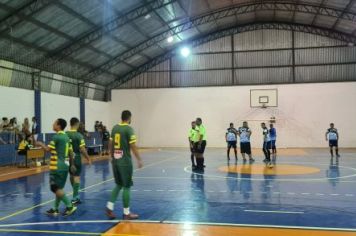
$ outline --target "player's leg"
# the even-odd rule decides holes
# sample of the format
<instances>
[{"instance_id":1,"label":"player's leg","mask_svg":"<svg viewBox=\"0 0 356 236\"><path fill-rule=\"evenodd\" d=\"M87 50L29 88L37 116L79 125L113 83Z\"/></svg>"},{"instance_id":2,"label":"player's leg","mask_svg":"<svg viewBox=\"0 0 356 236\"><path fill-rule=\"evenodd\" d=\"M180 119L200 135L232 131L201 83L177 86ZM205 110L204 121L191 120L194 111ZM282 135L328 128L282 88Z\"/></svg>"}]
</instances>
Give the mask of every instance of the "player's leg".
<instances>
[{"instance_id":1,"label":"player's leg","mask_svg":"<svg viewBox=\"0 0 356 236\"><path fill-rule=\"evenodd\" d=\"M194 143L191 142L190 147L191 154L190 159L191 157L192 168L195 168L196 166L195 162L194 149Z\"/></svg>"},{"instance_id":2,"label":"player's leg","mask_svg":"<svg viewBox=\"0 0 356 236\"><path fill-rule=\"evenodd\" d=\"M262 161L266 162L270 161L268 159L267 144L267 142L264 142L263 145L262 149L265 157L266 158Z\"/></svg>"},{"instance_id":3,"label":"player's leg","mask_svg":"<svg viewBox=\"0 0 356 236\"><path fill-rule=\"evenodd\" d=\"M255 161L252 157L251 144L249 141L246 145L246 152L248 155L249 156L249 160L250 162L254 162Z\"/></svg>"},{"instance_id":4,"label":"player's leg","mask_svg":"<svg viewBox=\"0 0 356 236\"><path fill-rule=\"evenodd\" d=\"M246 147L245 143L242 143L241 141L240 146L240 152L244 162L245 161L246 161L245 153L246 153L245 147Z\"/></svg>"},{"instance_id":5,"label":"player's leg","mask_svg":"<svg viewBox=\"0 0 356 236\"><path fill-rule=\"evenodd\" d=\"M123 200L123 219L126 220L132 220L137 219L140 217L138 215L130 212L130 198L131 200L130 191L131 187L133 184L133 179L132 181L133 173L133 167L132 165L130 166L119 166L123 189L122 202Z\"/></svg>"},{"instance_id":6,"label":"player's leg","mask_svg":"<svg viewBox=\"0 0 356 236\"><path fill-rule=\"evenodd\" d=\"M329 140L329 144L331 157L335 156L333 154L333 146L332 141Z\"/></svg>"},{"instance_id":7,"label":"player's leg","mask_svg":"<svg viewBox=\"0 0 356 236\"><path fill-rule=\"evenodd\" d=\"M119 194L121 189L122 189L122 181L119 172L119 170L117 165L113 160L112 164L112 168L115 181L115 186L112 191L111 194L109 201L107 202L106 211L106 215L111 219L115 219L116 217L117 216L113 213L114 209L114 206Z\"/></svg>"},{"instance_id":8,"label":"player's leg","mask_svg":"<svg viewBox=\"0 0 356 236\"><path fill-rule=\"evenodd\" d=\"M228 142L227 151L227 158L229 162L230 160L230 153L231 147L232 147L230 142Z\"/></svg>"},{"instance_id":9,"label":"player's leg","mask_svg":"<svg viewBox=\"0 0 356 236\"><path fill-rule=\"evenodd\" d=\"M235 142L237 141L233 142L232 146L234 150L235 157L235 161L239 160L238 159L237 154L237 142Z\"/></svg>"}]
</instances>

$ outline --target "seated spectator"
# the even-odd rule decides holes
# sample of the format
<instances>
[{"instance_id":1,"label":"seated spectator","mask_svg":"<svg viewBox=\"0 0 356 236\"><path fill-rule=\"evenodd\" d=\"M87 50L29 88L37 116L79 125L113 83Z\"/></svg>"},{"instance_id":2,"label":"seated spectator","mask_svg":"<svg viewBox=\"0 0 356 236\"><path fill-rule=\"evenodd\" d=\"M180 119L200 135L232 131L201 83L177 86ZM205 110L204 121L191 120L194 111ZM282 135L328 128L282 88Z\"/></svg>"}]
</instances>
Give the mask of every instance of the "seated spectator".
<instances>
[{"instance_id":1,"label":"seated spectator","mask_svg":"<svg viewBox=\"0 0 356 236\"><path fill-rule=\"evenodd\" d=\"M2 123L0 124L0 128L4 131L8 128L9 122L7 117L3 117L2 119Z\"/></svg>"},{"instance_id":2,"label":"seated spectator","mask_svg":"<svg viewBox=\"0 0 356 236\"><path fill-rule=\"evenodd\" d=\"M21 140L18 147L18 154L21 155L26 155L27 150L31 148L32 147L31 142L31 138L29 137L26 138L23 134L19 136Z\"/></svg>"},{"instance_id":3,"label":"seated spectator","mask_svg":"<svg viewBox=\"0 0 356 236\"><path fill-rule=\"evenodd\" d=\"M102 140L103 148L102 155L108 155L109 153L109 146L108 148L109 144L110 134L106 127L107 126L103 126L102 136Z\"/></svg>"}]
</instances>

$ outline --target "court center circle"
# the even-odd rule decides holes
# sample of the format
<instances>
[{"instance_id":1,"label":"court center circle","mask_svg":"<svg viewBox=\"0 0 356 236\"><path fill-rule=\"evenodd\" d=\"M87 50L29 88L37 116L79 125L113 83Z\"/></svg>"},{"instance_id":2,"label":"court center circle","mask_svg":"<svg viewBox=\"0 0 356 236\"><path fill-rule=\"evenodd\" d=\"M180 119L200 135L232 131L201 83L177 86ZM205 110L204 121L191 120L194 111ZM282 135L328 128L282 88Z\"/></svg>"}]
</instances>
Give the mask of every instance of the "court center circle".
<instances>
[{"instance_id":1,"label":"court center circle","mask_svg":"<svg viewBox=\"0 0 356 236\"><path fill-rule=\"evenodd\" d=\"M220 172L231 173L247 174L256 175L302 175L319 173L321 169L314 167L300 165L280 164L279 164L272 167L272 168L266 165L260 164L255 164L251 165L245 164L247 165L237 165L223 166L218 168Z\"/></svg>"}]
</instances>

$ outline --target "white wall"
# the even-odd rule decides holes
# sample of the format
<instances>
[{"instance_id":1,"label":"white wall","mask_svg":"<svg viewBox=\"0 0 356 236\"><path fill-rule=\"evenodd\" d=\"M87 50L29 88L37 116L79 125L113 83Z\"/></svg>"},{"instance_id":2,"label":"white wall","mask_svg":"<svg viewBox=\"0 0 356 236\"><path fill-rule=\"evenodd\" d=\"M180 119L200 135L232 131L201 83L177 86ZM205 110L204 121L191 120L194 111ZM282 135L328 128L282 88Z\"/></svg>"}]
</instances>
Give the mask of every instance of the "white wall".
<instances>
[{"instance_id":1,"label":"white wall","mask_svg":"<svg viewBox=\"0 0 356 236\"><path fill-rule=\"evenodd\" d=\"M64 118L68 123L69 128L69 121L72 117L76 117L79 119L80 112L79 109L79 98L60 95L47 93L41 93L41 105L42 127L42 133L49 133L53 132L52 127L53 122L58 118Z\"/></svg>"},{"instance_id":2,"label":"white wall","mask_svg":"<svg viewBox=\"0 0 356 236\"><path fill-rule=\"evenodd\" d=\"M19 125L22 125L24 118L29 118L30 122L34 114L34 92L30 90L6 87L0 86L0 118L4 117L8 117L10 120L12 117L16 117Z\"/></svg>"},{"instance_id":3,"label":"white wall","mask_svg":"<svg viewBox=\"0 0 356 236\"><path fill-rule=\"evenodd\" d=\"M138 135L139 145L145 147L187 147L187 133L191 121L197 117L201 117L207 129L208 137L208 147L225 147L224 137L225 131L230 122L234 122L237 126L244 120L248 120L253 132L252 143L254 147L261 147L261 138L260 120L267 121L273 114L277 120L278 143L280 147L325 147L327 144L324 137L325 132L330 122L334 122L340 133L340 147L356 147L356 129L354 122L356 115L356 107L353 103L356 99L356 83L325 83L321 84L308 84L261 86L220 87L135 90L116 90L112 91L111 114L111 123L116 123L120 118L121 111L126 108L133 112L133 125ZM278 108L274 109L270 108L266 109L250 108L250 89L260 88L278 88Z\"/></svg>"},{"instance_id":4,"label":"white wall","mask_svg":"<svg viewBox=\"0 0 356 236\"><path fill-rule=\"evenodd\" d=\"M94 127L95 121L102 121L104 125L111 129L112 126L110 118L110 110L111 106L110 103L106 102L102 102L93 100L87 100L86 98L85 102L86 122L86 129L89 131L94 131Z\"/></svg>"}]
</instances>

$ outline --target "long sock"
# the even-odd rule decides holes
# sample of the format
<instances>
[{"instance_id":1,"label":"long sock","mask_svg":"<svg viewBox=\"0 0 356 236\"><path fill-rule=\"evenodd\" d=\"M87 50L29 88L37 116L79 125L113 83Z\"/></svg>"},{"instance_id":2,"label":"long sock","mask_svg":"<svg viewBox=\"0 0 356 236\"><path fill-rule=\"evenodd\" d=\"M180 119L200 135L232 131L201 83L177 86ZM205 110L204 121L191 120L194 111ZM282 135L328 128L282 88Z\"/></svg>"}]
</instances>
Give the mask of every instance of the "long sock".
<instances>
[{"instance_id":1,"label":"long sock","mask_svg":"<svg viewBox=\"0 0 356 236\"><path fill-rule=\"evenodd\" d=\"M268 160L270 160L270 156L271 154L269 149L267 149L267 152Z\"/></svg>"},{"instance_id":2,"label":"long sock","mask_svg":"<svg viewBox=\"0 0 356 236\"><path fill-rule=\"evenodd\" d=\"M129 208L130 202L130 188L123 188L123 204L124 208Z\"/></svg>"},{"instance_id":3,"label":"long sock","mask_svg":"<svg viewBox=\"0 0 356 236\"><path fill-rule=\"evenodd\" d=\"M61 199L60 198L56 196L54 203L54 210L58 210L60 203Z\"/></svg>"},{"instance_id":4,"label":"long sock","mask_svg":"<svg viewBox=\"0 0 356 236\"><path fill-rule=\"evenodd\" d=\"M234 149L235 157L236 160L237 158L237 151L238 150Z\"/></svg>"},{"instance_id":5,"label":"long sock","mask_svg":"<svg viewBox=\"0 0 356 236\"><path fill-rule=\"evenodd\" d=\"M336 151L336 155L339 155L339 152L337 151L339 151L337 147L335 150Z\"/></svg>"},{"instance_id":6,"label":"long sock","mask_svg":"<svg viewBox=\"0 0 356 236\"><path fill-rule=\"evenodd\" d=\"M112 191L110 199L110 202L115 203L119 194L120 190L121 190L121 186L117 185L116 185L114 189Z\"/></svg>"},{"instance_id":7,"label":"long sock","mask_svg":"<svg viewBox=\"0 0 356 236\"><path fill-rule=\"evenodd\" d=\"M60 198L62 202L67 206L65 207L71 208L72 206L71 202L69 200L65 194Z\"/></svg>"},{"instance_id":8,"label":"long sock","mask_svg":"<svg viewBox=\"0 0 356 236\"><path fill-rule=\"evenodd\" d=\"M228 148L227 153L227 158L230 159L230 148Z\"/></svg>"},{"instance_id":9,"label":"long sock","mask_svg":"<svg viewBox=\"0 0 356 236\"><path fill-rule=\"evenodd\" d=\"M74 183L73 186L73 199L79 199L79 192L80 184L78 183Z\"/></svg>"},{"instance_id":10,"label":"long sock","mask_svg":"<svg viewBox=\"0 0 356 236\"><path fill-rule=\"evenodd\" d=\"M330 149L331 156L333 156L333 149Z\"/></svg>"}]
</instances>

